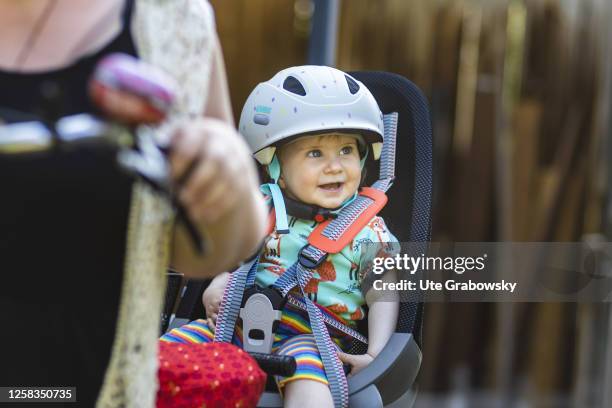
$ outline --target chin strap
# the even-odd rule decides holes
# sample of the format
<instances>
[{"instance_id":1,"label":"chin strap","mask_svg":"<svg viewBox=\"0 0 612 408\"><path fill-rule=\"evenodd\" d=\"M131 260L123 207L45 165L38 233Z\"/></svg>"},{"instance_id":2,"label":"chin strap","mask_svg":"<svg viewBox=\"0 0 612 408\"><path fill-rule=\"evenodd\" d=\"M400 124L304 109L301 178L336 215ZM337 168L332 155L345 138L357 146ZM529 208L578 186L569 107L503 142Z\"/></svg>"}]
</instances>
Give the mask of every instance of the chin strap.
<instances>
[{"instance_id":1,"label":"chin strap","mask_svg":"<svg viewBox=\"0 0 612 408\"><path fill-rule=\"evenodd\" d=\"M269 173L270 178L274 181L274 184L278 184L278 181L280 177L281 169L280 164L278 158L276 154L274 154L272 159L270 163L268 164L267 169Z\"/></svg>"},{"instance_id":2,"label":"chin strap","mask_svg":"<svg viewBox=\"0 0 612 408\"><path fill-rule=\"evenodd\" d=\"M352 196L346 199L338 208L332 209L323 208L316 205L306 204L283 195L286 211L287 214L293 217L306 220L312 220L320 223L335 218L340 211L354 201L357 197L358 193L357 192Z\"/></svg>"},{"instance_id":3,"label":"chin strap","mask_svg":"<svg viewBox=\"0 0 612 408\"><path fill-rule=\"evenodd\" d=\"M286 210L287 214L293 217L306 220L313 220L317 222L322 222L329 219L335 218L334 210L318 207L320 206L306 204L288 197L284 196Z\"/></svg>"},{"instance_id":4,"label":"chin strap","mask_svg":"<svg viewBox=\"0 0 612 408\"><path fill-rule=\"evenodd\" d=\"M284 198L280 187L276 184L269 183L263 186L268 186L273 201L273 205L275 212L275 228L278 234L285 234L289 233L287 214Z\"/></svg>"},{"instance_id":5,"label":"chin strap","mask_svg":"<svg viewBox=\"0 0 612 408\"><path fill-rule=\"evenodd\" d=\"M366 149L365 152L364 156L360 159L360 167L362 171L363 171L365 164L367 158L369 153L369 149Z\"/></svg>"},{"instance_id":6,"label":"chin strap","mask_svg":"<svg viewBox=\"0 0 612 408\"><path fill-rule=\"evenodd\" d=\"M286 207L282 192L278 184L278 180L280 177L280 164L276 155L274 155L272 160L268 166L268 172L274 183L269 183L262 186L264 190L268 189L273 201L273 207L275 210L275 227L278 234L285 234L289 232Z\"/></svg>"}]
</instances>

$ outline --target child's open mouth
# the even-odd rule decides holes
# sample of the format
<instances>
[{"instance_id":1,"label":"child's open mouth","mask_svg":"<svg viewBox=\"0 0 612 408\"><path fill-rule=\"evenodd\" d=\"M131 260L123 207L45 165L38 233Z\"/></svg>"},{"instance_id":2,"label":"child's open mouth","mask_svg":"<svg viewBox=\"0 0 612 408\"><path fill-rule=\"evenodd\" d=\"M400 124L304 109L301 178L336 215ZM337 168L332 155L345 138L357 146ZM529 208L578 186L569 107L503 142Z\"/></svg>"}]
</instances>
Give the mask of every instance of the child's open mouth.
<instances>
[{"instance_id":1,"label":"child's open mouth","mask_svg":"<svg viewBox=\"0 0 612 408\"><path fill-rule=\"evenodd\" d=\"M343 183L341 182L338 182L334 183L330 183L319 185L319 188L329 192L337 192L341 190L343 185Z\"/></svg>"}]
</instances>

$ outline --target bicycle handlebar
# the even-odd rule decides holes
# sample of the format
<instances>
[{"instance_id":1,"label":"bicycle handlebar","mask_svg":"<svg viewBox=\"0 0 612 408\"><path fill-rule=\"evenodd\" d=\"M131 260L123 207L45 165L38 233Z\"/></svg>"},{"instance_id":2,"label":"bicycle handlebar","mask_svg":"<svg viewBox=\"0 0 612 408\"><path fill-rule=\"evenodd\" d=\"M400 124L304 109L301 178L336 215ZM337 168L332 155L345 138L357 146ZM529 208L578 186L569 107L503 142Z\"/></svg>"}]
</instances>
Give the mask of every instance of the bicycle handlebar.
<instances>
[{"instance_id":1,"label":"bicycle handlebar","mask_svg":"<svg viewBox=\"0 0 612 408\"><path fill-rule=\"evenodd\" d=\"M296 370L296 362L294 356L288 356L268 354L261 353L249 352L249 353L257 362L262 370L271 375L277 375L287 377L292 376Z\"/></svg>"}]
</instances>

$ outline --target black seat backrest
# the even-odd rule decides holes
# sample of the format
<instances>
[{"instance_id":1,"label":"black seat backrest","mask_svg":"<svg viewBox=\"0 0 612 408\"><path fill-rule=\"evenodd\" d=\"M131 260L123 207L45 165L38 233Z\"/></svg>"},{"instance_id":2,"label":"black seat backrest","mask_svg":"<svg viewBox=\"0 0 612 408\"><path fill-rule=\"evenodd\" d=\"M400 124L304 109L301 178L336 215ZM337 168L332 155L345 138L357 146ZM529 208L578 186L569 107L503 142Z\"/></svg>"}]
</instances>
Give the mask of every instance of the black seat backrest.
<instances>
[{"instance_id":1,"label":"black seat backrest","mask_svg":"<svg viewBox=\"0 0 612 408\"><path fill-rule=\"evenodd\" d=\"M183 280L183 275L170 269L167 273L167 285L165 294L164 305L162 310L161 323L161 333L164 333L167 329L171 316L174 311L176 303L180 296L180 292L182 288Z\"/></svg>"},{"instance_id":2,"label":"black seat backrest","mask_svg":"<svg viewBox=\"0 0 612 408\"><path fill-rule=\"evenodd\" d=\"M399 113L398 122L396 156L396 176L393 187L387 192L389 200L381 214L392 233L402 242L422 242L425 250L430 239L433 180L433 153L431 125L427 100L417 86L402 76L386 72L369 72L362 71L349 73L354 77L366 85L376 99L383 114L394 112ZM396 331L412 333L419 346L421 342L421 328L423 307L418 293L411 299L403 299ZM371 184L378 176L378 162L368 161L366 184Z\"/></svg>"}]
</instances>

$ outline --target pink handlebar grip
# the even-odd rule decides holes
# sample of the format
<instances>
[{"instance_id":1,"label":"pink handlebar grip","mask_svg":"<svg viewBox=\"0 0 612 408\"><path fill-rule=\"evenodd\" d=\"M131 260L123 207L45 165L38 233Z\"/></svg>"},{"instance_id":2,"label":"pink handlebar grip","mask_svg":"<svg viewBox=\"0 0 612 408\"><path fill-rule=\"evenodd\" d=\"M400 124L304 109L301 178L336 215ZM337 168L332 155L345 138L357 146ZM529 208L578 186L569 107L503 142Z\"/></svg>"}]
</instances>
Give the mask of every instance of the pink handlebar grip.
<instances>
[{"instance_id":1,"label":"pink handlebar grip","mask_svg":"<svg viewBox=\"0 0 612 408\"><path fill-rule=\"evenodd\" d=\"M90 92L92 99L98 107L114 119L131 124L146 123L157 123L163 120L174 102L177 87L175 81L162 71L129 55L116 53L103 58L97 66L90 81Z\"/></svg>"}]
</instances>

